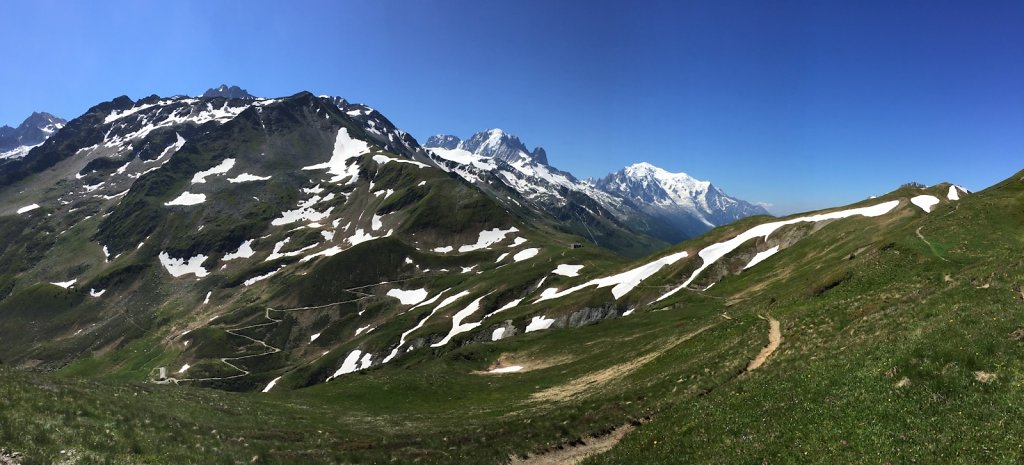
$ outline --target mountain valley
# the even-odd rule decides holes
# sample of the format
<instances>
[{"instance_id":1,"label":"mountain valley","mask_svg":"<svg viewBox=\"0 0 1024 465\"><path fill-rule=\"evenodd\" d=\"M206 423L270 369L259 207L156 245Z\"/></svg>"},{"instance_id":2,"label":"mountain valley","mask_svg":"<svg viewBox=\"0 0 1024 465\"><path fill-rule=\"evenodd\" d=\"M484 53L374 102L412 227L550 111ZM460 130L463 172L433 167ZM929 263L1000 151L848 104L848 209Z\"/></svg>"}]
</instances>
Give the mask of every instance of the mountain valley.
<instances>
[{"instance_id":1,"label":"mountain valley","mask_svg":"<svg viewBox=\"0 0 1024 465\"><path fill-rule=\"evenodd\" d=\"M282 98L257 98L237 87L220 86L199 97L114 98L67 122L48 114L35 126L46 138L20 136L0 165L0 384L0 446L17 451L23 463L524 463L615 436L604 454L581 454L588 463L704 463L820 461L825 462L999 462L1020 460L1016 416L1024 367L1020 361L1024 264L1024 171L977 193L949 183L906 187L850 205L776 218L760 206L730 197L712 183L639 162L599 180L580 180L549 165L550 154L496 128L463 139L439 134L422 144L369 106L305 92Z\"/></svg>"}]
</instances>

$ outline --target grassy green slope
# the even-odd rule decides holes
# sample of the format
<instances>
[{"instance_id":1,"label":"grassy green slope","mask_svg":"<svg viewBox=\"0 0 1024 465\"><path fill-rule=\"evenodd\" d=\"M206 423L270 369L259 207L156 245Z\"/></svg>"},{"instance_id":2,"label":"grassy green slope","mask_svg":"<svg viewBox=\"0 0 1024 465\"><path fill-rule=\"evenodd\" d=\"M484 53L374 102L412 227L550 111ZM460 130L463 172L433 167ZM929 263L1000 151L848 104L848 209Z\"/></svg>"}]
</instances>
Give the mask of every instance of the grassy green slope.
<instances>
[{"instance_id":1,"label":"grassy green slope","mask_svg":"<svg viewBox=\"0 0 1024 465\"><path fill-rule=\"evenodd\" d=\"M64 450L102 460L140 460L150 463L206 463L215 456L227 463L387 463L497 463L513 456L560 447L635 420L651 418L606 455L591 458L591 463L878 462L1009 462L1019 460L1019 385L1024 367L1020 361L1023 259L1024 189L1020 173L1004 183L956 202L944 201L928 214L905 202L890 215L874 218L855 217L815 227L795 224L768 240L792 239L785 249L756 267L739 272L748 255L769 244L751 243L724 258L713 290L683 292L624 317L583 327L526 334L502 341L419 349L388 364L302 389L240 394L173 386L137 386L18 373L0 378L8 408L0 410L0 424L26 426L0 429L0 441L44 464ZM690 258L664 270L623 300L631 305L649 302L683 280L700 263ZM611 296L606 288L509 311L507 318L607 302ZM749 373L745 368L767 342L768 324L761 316L781 321L782 343L762 367ZM679 246L690 253L768 219L749 219ZM527 282L551 271L547 265L531 272L526 261L514 281ZM461 283L468 287L502 286L499 274ZM499 375L480 373L494 366L523 365L522 372ZM603 276L629 265L604 265L592 276ZM899 190L888 197L905 199L920 192ZM588 278L553 280L559 288ZM167 450L168 443L190 443L198 446ZM304 386L297 376L282 386ZM422 332L444 332L441 323ZM944 185L931 191L944 199ZM415 320L398 320L404 329Z\"/></svg>"},{"instance_id":2,"label":"grassy green slope","mask_svg":"<svg viewBox=\"0 0 1024 465\"><path fill-rule=\"evenodd\" d=\"M1017 438L1023 431L1020 422L1024 368L1019 356L1022 338L1021 287L1024 265L1020 252L1024 247L1024 184L1019 173L1005 182L953 204L942 205L924 218L883 237L881 247L848 261L862 264L846 266L844 282L820 294L792 279L786 287L773 287L736 306L736 311L754 308L781 320L784 341L771 360L760 370L704 396L679 402L607 454L587 463L636 463L835 462L1008 463L1023 459ZM917 227L928 243L916 236Z\"/></svg>"}]
</instances>

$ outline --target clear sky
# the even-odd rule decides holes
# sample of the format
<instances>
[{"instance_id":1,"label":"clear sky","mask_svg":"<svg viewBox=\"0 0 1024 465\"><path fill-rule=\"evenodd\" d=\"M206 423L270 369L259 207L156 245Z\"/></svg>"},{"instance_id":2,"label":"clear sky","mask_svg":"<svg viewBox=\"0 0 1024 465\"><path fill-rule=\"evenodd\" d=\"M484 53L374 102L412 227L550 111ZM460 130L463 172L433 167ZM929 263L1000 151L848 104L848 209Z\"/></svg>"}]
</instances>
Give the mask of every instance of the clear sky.
<instances>
[{"instance_id":1,"label":"clear sky","mask_svg":"<svg viewBox=\"0 0 1024 465\"><path fill-rule=\"evenodd\" d=\"M979 190L1024 168L1024 1L685 1L508 1L374 0L309 2L297 1L5 1L0 7L0 39L4 69L0 74L0 124L15 125L36 109L72 119L93 105L123 94L136 99L149 95L197 94L221 83L238 85L261 97L288 95L302 90L340 96L375 107L422 142L433 133L452 133L463 137L497 126L517 135L529 146L545 146L551 163L580 177L600 176L641 160L711 181L741 199L772 203L777 214L838 205L889 191L904 182L955 182Z\"/></svg>"}]
</instances>

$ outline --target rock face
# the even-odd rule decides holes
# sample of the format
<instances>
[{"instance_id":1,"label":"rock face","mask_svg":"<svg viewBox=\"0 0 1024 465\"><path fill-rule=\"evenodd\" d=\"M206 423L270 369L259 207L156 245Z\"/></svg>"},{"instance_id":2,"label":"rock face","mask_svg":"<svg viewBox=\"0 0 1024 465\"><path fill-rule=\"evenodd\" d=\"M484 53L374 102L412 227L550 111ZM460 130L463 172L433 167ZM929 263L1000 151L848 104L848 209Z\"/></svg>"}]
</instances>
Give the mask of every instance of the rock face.
<instances>
[{"instance_id":1,"label":"rock face","mask_svg":"<svg viewBox=\"0 0 1024 465\"><path fill-rule=\"evenodd\" d=\"M39 145L66 125L66 120L44 112L34 112L16 128L5 126L0 127L0 158L10 158L15 155L9 153L25 147L31 147ZM28 150L24 150L20 155L27 154ZM9 154L5 157L5 153Z\"/></svg>"},{"instance_id":2,"label":"rock face","mask_svg":"<svg viewBox=\"0 0 1024 465\"><path fill-rule=\"evenodd\" d=\"M208 98L221 97L229 99L244 99L251 100L256 98L245 90L237 86L230 86L222 85L216 88L211 88L204 92L202 96L204 98Z\"/></svg>"},{"instance_id":3,"label":"rock face","mask_svg":"<svg viewBox=\"0 0 1024 465\"><path fill-rule=\"evenodd\" d=\"M425 147L431 148L456 149L464 150L478 156L501 160L508 163L523 162L533 162L544 165L548 165L546 150L538 146L530 152L517 136L506 133L500 129L490 129L485 131L474 134L471 138L464 141L453 135L436 135L428 138Z\"/></svg>"},{"instance_id":4,"label":"rock face","mask_svg":"<svg viewBox=\"0 0 1024 465\"><path fill-rule=\"evenodd\" d=\"M427 147L439 148L451 150L453 149L457 149L462 141L458 136L440 134L429 137L425 145Z\"/></svg>"}]
</instances>

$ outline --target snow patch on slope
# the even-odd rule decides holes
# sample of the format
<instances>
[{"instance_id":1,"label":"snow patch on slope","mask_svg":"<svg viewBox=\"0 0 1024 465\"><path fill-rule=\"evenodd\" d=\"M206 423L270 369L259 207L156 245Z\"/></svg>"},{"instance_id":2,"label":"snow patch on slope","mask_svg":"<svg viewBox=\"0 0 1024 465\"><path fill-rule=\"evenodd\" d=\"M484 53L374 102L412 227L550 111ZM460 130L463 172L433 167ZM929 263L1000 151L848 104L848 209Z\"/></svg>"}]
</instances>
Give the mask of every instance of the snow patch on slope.
<instances>
[{"instance_id":1,"label":"snow patch on slope","mask_svg":"<svg viewBox=\"0 0 1024 465\"><path fill-rule=\"evenodd\" d=\"M748 269L756 265L761 262L770 257L779 251L779 246L775 246L762 252L757 253L743 269Z\"/></svg>"},{"instance_id":2,"label":"snow patch on slope","mask_svg":"<svg viewBox=\"0 0 1024 465\"><path fill-rule=\"evenodd\" d=\"M397 289L390 289L386 295L396 298L404 305L414 305L419 303L426 299L428 293L426 289L405 290Z\"/></svg>"},{"instance_id":3,"label":"snow patch on slope","mask_svg":"<svg viewBox=\"0 0 1024 465\"><path fill-rule=\"evenodd\" d=\"M661 258L641 266L613 276L595 279L562 291L552 288L545 289L537 302L563 297L593 285L599 288L613 286L612 291L614 298L618 299L627 294L644 280L656 273L665 266L673 264L689 255L685 250Z\"/></svg>"},{"instance_id":4,"label":"snow patch on slope","mask_svg":"<svg viewBox=\"0 0 1024 465\"><path fill-rule=\"evenodd\" d=\"M930 195L919 195L911 198L911 202L915 205L922 209L924 212L929 213L933 207L939 203L939 199L937 197Z\"/></svg>"},{"instance_id":5,"label":"snow patch on slope","mask_svg":"<svg viewBox=\"0 0 1024 465\"><path fill-rule=\"evenodd\" d=\"M188 259L176 258L171 258L167 252L161 252L158 257L160 262L169 273L174 277L180 277L189 274L193 274L197 277L201 278L206 276L210 273L206 269L202 267L202 263L207 259L206 255L200 254Z\"/></svg>"},{"instance_id":6,"label":"snow patch on slope","mask_svg":"<svg viewBox=\"0 0 1024 465\"><path fill-rule=\"evenodd\" d=\"M178 197L164 204L167 206L190 206L202 203L206 201L206 195L201 193L192 193L185 191Z\"/></svg>"},{"instance_id":7,"label":"snow patch on slope","mask_svg":"<svg viewBox=\"0 0 1024 465\"><path fill-rule=\"evenodd\" d=\"M665 299L686 287L702 272L714 263L749 240L759 237L767 239L769 235L781 227L802 222L818 222L827 220L840 219L855 216L875 217L883 215L891 211L899 205L899 199L870 206L795 218L789 220L766 223L758 225L726 241L710 245L698 252L698 256L702 259L703 263L683 284L658 298L656 302Z\"/></svg>"},{"instance_id":8,"label":"snow patch on slope","mask_svg":"<svg viewBox=\"0 0 1024 465\"><path fill-rule=\"evenodd\" d=\"M370 151L369 145L364 141L352 138L345 127L341 127L337 135L331 159L324 163L303 167L302 170L326 170L334 176L330 181L336 183L343 181L348 184L354 183L358 178L359 168L358 164L354 163L354 159Z\"/></svg>"}]
</instances>

